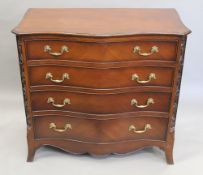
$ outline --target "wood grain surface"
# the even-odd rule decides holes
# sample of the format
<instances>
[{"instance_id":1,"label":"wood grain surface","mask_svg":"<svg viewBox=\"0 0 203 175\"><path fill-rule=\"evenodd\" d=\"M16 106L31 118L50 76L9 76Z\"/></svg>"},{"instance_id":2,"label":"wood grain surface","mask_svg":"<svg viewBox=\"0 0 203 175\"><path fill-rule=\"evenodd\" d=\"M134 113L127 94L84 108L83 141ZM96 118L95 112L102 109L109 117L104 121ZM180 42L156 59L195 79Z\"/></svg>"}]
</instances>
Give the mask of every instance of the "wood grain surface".
<instances>
[{"instance_id":1,"label":"wood grain surface","mask_svg":"<svg viewBox=\"0 0 203 175\"><path fill-rule=\"evenodd\" d=\"M13 30L14 33L19 34L61 34L101 36L123 35L142 34L162 34L183 35L187 34L191 31L184 26L179 17L175 9L138 9L122 8L118 9L114 8L104 9L100 8L96 9L75 9L71 8L51 9L42 9L29 9L24 17L22 22Z\"/></svg>"}]
</instances>

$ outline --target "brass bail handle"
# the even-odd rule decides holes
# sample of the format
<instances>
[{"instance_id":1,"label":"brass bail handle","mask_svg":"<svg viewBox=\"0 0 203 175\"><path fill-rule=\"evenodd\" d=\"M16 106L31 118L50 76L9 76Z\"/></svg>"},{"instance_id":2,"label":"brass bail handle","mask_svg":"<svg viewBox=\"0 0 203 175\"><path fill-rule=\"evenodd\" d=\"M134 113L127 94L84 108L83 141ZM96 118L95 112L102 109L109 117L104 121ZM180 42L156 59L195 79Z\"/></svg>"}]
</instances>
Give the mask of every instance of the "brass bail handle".
<instances>
[{"instance_id":1,"label":"brass bail handle","mask_svg":"<svg viewBox=\"0 0 203 175\"><path fill-rule=\"evenodd\" d=\"M141 56L149 56L155 53L159 52L159 48L156 46L152 46L151 50L148 54L148 52L141 52L141 48L139 46L135 46L133 50L133 52L139 54Z\"/></svg>"},{"instance_id":2,"label":"brass bail handle","mask_svg":"<svg viewBox=\"0 0 203 175\"><path fill-rule=\"evenodd\" d=\"M144 129L142 130L137 130L135 126L134 125L130 125L129 127L129 131L134 131L132 132L139 134L144 133L148 130L153 128L152 127L150 124L145 124Z\"/></svg>"},{"instance_id":3,"label":"brass bail handle","mask_svg":"<svg viewBox=\"0 0 203 175\"><path fill-rule=\"evenodd\" d=\"M56 124L54 123L50 123L49 125L49 129L52 129L57 132L64 132L68 129L72 129L72 127L70 123L66 123L64 127L65 128L57 128Z\"/></svg>"},{"instance_id":4,"label":"brass bail handle","mask_svg":"<svg viewBox=\"0 0 203 175\"><path fill-rule=\"evenodd\" d=\"M47 45L45 45L44 48L44 52L46 52L51 55L55 56L59 56L63 55L64 52L68 52L68 47L64 45L63 47L62 45L60 52L52 52L52 50L51 46Z\"/></svg>"},{"instance_id":5,"label":"brass bail handle","mask_svg":"<svg viewBox=\"0 0 203 175\"><path fill-rule=\"evenodd\" d=\"M131 105L134 106L136 106L138 108L145 108L149 106L150 105L155 103L153 98L148 98L147 101L148 102L144 105L139 105L137 100L136 99L132 99L131 101Z\"/></svg>"},{"instance_id":6,"label":"brass bail handle","mask_svg":"<svg viewBox=\"0 0 203 175\"><path fill-rule=\"evenodd\" d=\"M55 83L61 83L65 81L65 79L70 79L69 74L67 73L63 73L62 75L62 79L58 80L60 79L53 79L53 76L51 72L47 72L45 78L45 79L49 79L51 81Z\"/></svg>"},{"instance_id":7,"label":"brass bail handle","mask_svg":"<svg viewBox=\"0 0 203 175\"><path fill-rule=\"evenodd\" d=\"M70 105L68 104L72 104L71 103L69 98L65 98L63 102L63 104L55 104L55 101L53 97L49 97L47 101L47 103L51 103L52 105L53 106L58 108L62 108L63 107L67 104Z\"/></svg>"},{"instance_id":8,"label":"brass bail handle","mask_svg":"<svg viewBox=\"0 0 203 175\"><path fill-rule=\"evenodd\" d=\"M155 81L156 77L156 74L154 73L150 73L148 77L148 80L141 80L139 79L139 75L137 74L133 74L132 77L133 82L134 80L138 83L141 84L145 84L150 82L154 79Z\"/></svg>"}]
</instances>

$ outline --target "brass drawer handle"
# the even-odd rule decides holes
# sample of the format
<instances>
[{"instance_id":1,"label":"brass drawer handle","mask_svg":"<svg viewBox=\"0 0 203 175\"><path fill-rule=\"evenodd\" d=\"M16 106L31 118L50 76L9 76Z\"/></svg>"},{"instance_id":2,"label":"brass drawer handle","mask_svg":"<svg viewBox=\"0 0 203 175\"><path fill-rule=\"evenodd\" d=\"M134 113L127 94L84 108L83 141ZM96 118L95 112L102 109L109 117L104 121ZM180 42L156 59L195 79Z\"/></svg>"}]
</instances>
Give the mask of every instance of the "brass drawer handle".
<instances>
[{"instance_id":1,"label":"brass drawer handle","mask_svg":"<svg viewBox=\"0 0 203 175\"><path fill-rule=\"evenodd\" d=\"M145 108L149 106L150 104L154 104L155 103L153 98L148 98L147 100L147 104L145 105L138 105L138 103L136 99L132 99L131 101L131 105L134 106L134 105L138 108Z\"/></svg>"},{"instance_id":2,"label":"brass drawer handle","mask_svg":"<svg viewBox=\"0 0 203 175\"><path fill-rule=\"evenodd\" d=\"M138 134L145 133L148 129L152 129L151 125L149 124L145 124L145 126L143 130L137 130L135 126L134 125L130 125L129 127L129 131L133 131L133 132Z\"/></svg>"},{"instance_id":3,"label":"brass drawer handle","mask_svg":"<svg viewBox=\"0 0 203 175\"><path fill-rule=\"evenodd\" d=\"M155 73L150 73L148 77L148 80L139 80L139 75L137 74L133 74L132 76L132 80L136 80L137 83L144 84L148 83L154 79L156 79L156 77Z\"/></svg>"},{"instance_id":4,"label":"brass drawer handle","mask_svg":"<svg viewBox=\"0 0 203 175\"><path fill-rule=\"evenodd\" d=\"M70 99L69 98L65 98L63 102L63 104L55 104L54 102L54 98L50 97L49 97L47 101L47 103L51 103L54 107L62 108L63 107L67 104L71 104Z\"/></svg>"},{"instance_id":5,"label":"brass drawer handle","mask_svg":"<svg viewBox=\"0 0 203 175\"><path fill-rule=\"evenodd\" d=\"M50 81L57 83L61 83L66 79L70 79L69 74L67 73L63 73L62 78L61 80L60 80L55 79L54 81L53 76L51 72L47 72L45 77L46 79L50 79Z\"/></svg>"},{"instance_id":6,"label":"brass drawer handle","mask_svg":"<svg viewBox=\"0 0 203 175\"><path fill-rule=\"evenodd\" d=\"M133 52L136 53L137 53L142 56L148 56L154 54L152 53L156 53L159 52L159 48L157 46L153 46L151 49L151 52L147 53L143 52L142 54L141 49L139 46L135 46Z\"/></svg>"},{"instance_id":7,"label":"brass drawer handle","mask_svg":"<svg viewBox=\"0 0 203 175\"><path fill-rule=\"evenodd\" d=\"M54 123L50 123L49 126L50 129L52 129L57 132L64 132L68 129L72 129L72 128L71 124L67 123L67 125L66 123L63 129L61 127L60 129L56 127L56 124Z\"/></svg>"},{"instance_id":8,"label":"brass drawer handle","mask_svg":"<svg viewBox=\"0 0 203 175\"><path fill-rule=\"evenodd\" d=\"M50 55L57 56L61 56L64 52L68 52L68 47L64 45L63 47L62 45L60 52L52 52L52 48L48 45L45 45L44 48L44 52L46 52L50 54Z\"/></svg>"}]
</instances>

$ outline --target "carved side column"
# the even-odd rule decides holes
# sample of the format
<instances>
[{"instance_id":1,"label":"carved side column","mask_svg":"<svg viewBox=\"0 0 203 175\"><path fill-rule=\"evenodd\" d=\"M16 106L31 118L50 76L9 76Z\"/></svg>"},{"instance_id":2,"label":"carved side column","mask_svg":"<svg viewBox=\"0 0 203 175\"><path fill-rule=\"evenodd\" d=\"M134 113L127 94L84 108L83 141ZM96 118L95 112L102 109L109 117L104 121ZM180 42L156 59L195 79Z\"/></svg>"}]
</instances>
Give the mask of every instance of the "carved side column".
<instances>
[{"instance_id":1,"label":"carved side column","mask_svg":"<svg viewBox=\"0 0 203 175\"><path fill-rule=\"evenodd\" d=\"M17 36L16 39L17 40L18 52L19 64L21 80L22 85L22 89L24 101L24 106L26 118L27 128L27 134L28 150L28 154L27 161L32 161L34 157L35 151L34 137L32 129L32 124L31 109L29 108L30 104L29 106L28 92L29 90L26 85L29 82L26 82L25 64L25 58L23 56L23 47L22 38L19 36Z\"/></svg>"},{"instance_id":2,"label":"carved side column","mask_svg":"<svg viewBox=\"0 0 203 175\"><path fill-rule=\"evenodd\" d=\"M172 164L174 163L173 158L173 150L175 135L175 125L177 112L178 106L179 96L181 83L183 67L184 62L184 58L186 42L186 36L185 36L181 38L180 49L180 54L178 62L177 61L178 67L177 74L177 78L176 78L174 86L175 92L174 92L175 94L173 99L173 103L172 110L170 113L169 125L167 136L167 142L165 150L166 160L167 158L167 163Z\"/></svg>"}]
</instances>

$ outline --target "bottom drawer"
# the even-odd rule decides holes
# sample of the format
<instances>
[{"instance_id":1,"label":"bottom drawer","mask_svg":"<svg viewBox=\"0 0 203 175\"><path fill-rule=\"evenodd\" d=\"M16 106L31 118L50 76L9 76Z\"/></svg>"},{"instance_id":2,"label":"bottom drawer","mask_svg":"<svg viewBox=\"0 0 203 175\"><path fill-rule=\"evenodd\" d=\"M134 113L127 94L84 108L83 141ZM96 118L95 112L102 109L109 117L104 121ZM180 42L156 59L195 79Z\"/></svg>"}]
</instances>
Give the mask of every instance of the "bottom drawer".
<instances>
[{"instance_id":1,"label":"bottom drawer","mask_svg":"<svg viewBox=\"0 0 203 175\"><path fill-rule=\"evenodd\" d=\"M34 127L35 139L65 139L76 140L85 142L102 143L117 142L124 141L141 139L160 140L165 140L167 128L168 120L167 118L149 117L130 117L111 119L106 119L104 120L100 119L74 118L76 117L58 116L51 115L49 116L42 116L34 117Z\"/></svg>"}]
</instances>

